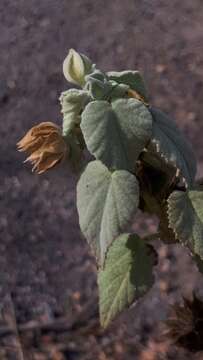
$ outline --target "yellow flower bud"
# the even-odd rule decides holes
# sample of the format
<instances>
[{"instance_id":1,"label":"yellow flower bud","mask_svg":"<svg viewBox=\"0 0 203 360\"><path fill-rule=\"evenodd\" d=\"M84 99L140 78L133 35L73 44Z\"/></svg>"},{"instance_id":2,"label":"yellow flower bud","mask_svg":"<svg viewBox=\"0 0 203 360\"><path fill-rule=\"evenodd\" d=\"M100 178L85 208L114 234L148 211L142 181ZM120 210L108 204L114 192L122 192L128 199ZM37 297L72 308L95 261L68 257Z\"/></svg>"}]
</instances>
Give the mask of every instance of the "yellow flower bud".
<instances>
[{"instance_id":1,"label":"yellow flower bud","mask_svg":"<svg viewBox=\"0 0 203 360\"><path fill-rule=\"evenodd\" d=\"M69 53L68 54L63 63L63 72L65 77L69 82L77 85L84 86L85 82L85 77L89 72L90 74L93 65L92 64L90 60L85 56L81 54L80 54L73 49L70 49Z\"/></svg>"},{"instance_id":2,"label":"yellow flower bud","mask_svg":"<svg viewBox=\"0 0 203 360\"><path fill-rule=\"evenodd\" d=\"M64 159L69 152L69 149L61 133L60 128L53 123L49 122L44 122L30 129L26 134L17 144L18 150L27 152L29 156L24 162L30 161L33 166L32 171L36 171L36 173L40 174L53 167Z\"/></svg>"}]
</instances>

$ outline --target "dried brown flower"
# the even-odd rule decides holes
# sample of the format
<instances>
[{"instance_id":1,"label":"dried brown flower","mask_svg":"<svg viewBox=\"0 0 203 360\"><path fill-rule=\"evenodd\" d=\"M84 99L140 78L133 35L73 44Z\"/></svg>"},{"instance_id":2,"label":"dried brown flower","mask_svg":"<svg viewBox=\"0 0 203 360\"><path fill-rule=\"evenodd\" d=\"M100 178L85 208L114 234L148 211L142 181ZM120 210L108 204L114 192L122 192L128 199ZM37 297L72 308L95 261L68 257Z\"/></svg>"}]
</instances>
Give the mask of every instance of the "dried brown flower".
<instances>
[{"instance_id":1,"label":"dried brown flower","mask_svg":"<svg viewBox=\"0 0 203 360\"><path fill-rule=\"evenodd\" d=\"M24 162L30 161L33 166L32 170L39 174L43 173L57 164L63 160L69 151L67 144L64 139L58 126L51 122L43 122L31 128L26 134L17 144L18 150L27 152L29 156Z\"/></svg>"}]
</instances>

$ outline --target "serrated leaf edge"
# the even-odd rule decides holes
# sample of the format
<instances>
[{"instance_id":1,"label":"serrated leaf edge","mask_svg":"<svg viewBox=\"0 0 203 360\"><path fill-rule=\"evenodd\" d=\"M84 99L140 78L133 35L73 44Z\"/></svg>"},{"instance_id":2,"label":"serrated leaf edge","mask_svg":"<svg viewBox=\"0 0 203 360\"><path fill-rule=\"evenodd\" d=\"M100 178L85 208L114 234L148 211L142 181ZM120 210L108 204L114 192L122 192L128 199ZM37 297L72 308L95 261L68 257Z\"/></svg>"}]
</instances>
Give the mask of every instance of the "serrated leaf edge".
<instances>
[{"instance_id":1,"label":"serrated leaf edge","mask_svg":"<svg viewBox=\"0 0 203 360\"><path fill-rule=\"evenodd\" d=\"M161 152L160 147L157 140L154 138L150 140L153 145L155 145L155 149L156 153L160 155L160 156L166 163L167 164L172 165L176 170L176 175L175 173L176 178L180 178L181 176L181 181L182 179L184 185L187 190L189 186L187 181L185 177L183 175L180 168L176 166L176 164L172 161L171 161Z\"/></svg>"},{"instance_id":2,"label":"serrated leaf edge","mask_svg":"<svg viewBox=\"0 0 203 360\"><path fill-rule=\"evenodd\" d=\"M172 210L170 205L170 201L169 203L172 193L173 195L173 191L168 198L167 201L167 203L166 212L168 220L168 225L169 227L173 232L175 236L175 239L180 242L183 244L181 245L185 245L182 243L182 241L179 237L177 232L173 227L171 224L171 214Z\"/></svg>"},{"instance_id":3,"label":"serrated leaf edge","mask_svg":"<svg viewBox=\"0 0 203 360\"><path fill-rule=\"evenodd\" d=\"M173 232L175 236L175 238L182 246L187 247L187 248L189 251L191 256L192 256L199 255L197 254L193 251L190 248L190 247L185 244L184 241L180 235L179 236L176 230L175 230L171 224L171 222L170 222L172 210L169 202L172 194L174 193L172 192L168 198L167 201L167 208L166 212L168 217L168 225L169 227Z\"/></svg>"},{"instance_id":4,"label":"serrated leaf edge","mask_svg":"<svg viewBox=\"0 0 203 360\"><path fill-rule=\"evenodd\" d=\"M105 329L109 325L111 321L121 315L121 309L111 320L111 310L117 299L117 297L125 283L125 282L128 278L129 277L132 263L130 263L127 270L126 274L123 279L115 297L110 307L108 314L105 318L105 319L106 320L102 319L100 310L99 310L101 326ZM127 309L136 301L140 300L139 299L144 297L152 287L154 283L155 279L155 278L154 274L153 277L152 275L153 281L149 288L145 290L142 294L142 295L137 298L136 297L138 292L136 287L134 285L135 291L135 295L133 299L129 301L129 288L127 288L127 296L128 300L126 305L125 306L122 310ZM109 246L106 253L104 262L104 266L99 270L102 272L104 271L105 265L107 259L109 248L113 245L113 241ZM132 233L125 233L125 235L131 236L136 234ZM145 237L141 238L144 242L146 246L147 244L146 240L145 242ZM152 271L153 273L153 269L156 265L157 264L152 264ZM120 234L115 240L117 239L124 234ZM97 277L98 287L99 285L98 279ZM128 257L128 254L123 255Z\"/></svg>"}]
</instances>

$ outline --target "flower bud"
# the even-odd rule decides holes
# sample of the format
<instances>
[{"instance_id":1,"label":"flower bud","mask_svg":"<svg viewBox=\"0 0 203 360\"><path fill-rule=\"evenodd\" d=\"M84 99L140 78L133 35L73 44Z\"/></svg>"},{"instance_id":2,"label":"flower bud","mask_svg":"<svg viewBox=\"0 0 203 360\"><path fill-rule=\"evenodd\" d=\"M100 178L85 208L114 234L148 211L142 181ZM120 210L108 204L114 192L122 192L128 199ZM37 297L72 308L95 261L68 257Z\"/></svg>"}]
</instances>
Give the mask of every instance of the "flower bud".
<instances>
[{"instance_id":1,"label":"flower bud","mask_svg":"<svg viewBox=\"0 0 203 360\"><path fill-rule=\"evenodd\" d=\"M89 59L88 57L77 52L73 49L70 49L69 53L68 54L63 63L63 72L66 79L71 83L73 83L82 87L84 86L85 82L85 76L91 72L94 67L92 63Z\"/></svg>"}]
</instances>

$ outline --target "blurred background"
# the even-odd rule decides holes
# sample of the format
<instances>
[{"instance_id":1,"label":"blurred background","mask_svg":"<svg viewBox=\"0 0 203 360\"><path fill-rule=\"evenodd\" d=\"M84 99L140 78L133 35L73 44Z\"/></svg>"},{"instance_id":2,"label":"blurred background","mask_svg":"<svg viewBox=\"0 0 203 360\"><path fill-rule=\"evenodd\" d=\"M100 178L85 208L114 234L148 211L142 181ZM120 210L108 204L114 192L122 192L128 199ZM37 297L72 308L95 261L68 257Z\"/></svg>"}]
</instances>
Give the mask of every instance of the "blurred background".
<instances>
[{"instance_id":1,"label":"blurred background","mask_svg":"<svg viewBox=\"0 0 203 360\"><path fill-rule=\"evenodd\" d=\"M193 288L200 287L200 278L187 253L177 246L173 247L157 245L160 257L156 284L145 298L118 318L107 330L103 331L99 327L97 298L96 267L85 241L80 234L75 202L75 187L77 178L71 174L68 168L57 168L41 176L33 175L29 166L21 164L25 157L16 151L16 143L31 126L43 121L62 123L58 98L61 92L69 86L62 74L62 63L69 49L73 48L87 55L103 70L139 69L144 76L152 103L173 116L179 126L192 143L199 161L198 175L203 176L202 136L203 132L202 114L203 84L203 0L170 0L116 0L112 1L92 0L17 0L0 0L0 98L1 120L0 126L1 140L0 167L0 291L1 306L9 301L17 324L19 339L15 340L22 349L24 360L84 360L141 359L148 360L159 359L154 343L159 322L166 317L169 305L180 299L180 294L190 294ZM160 359L183 359L188 357L180 350L164 345ZM154 219L144 219L141 215L133 227L142 233L155 230ZM0 348L1 359L9 359L10 352L20 350L10 349L7 343L2 342Z\"/></svg>"}]
</instances>

